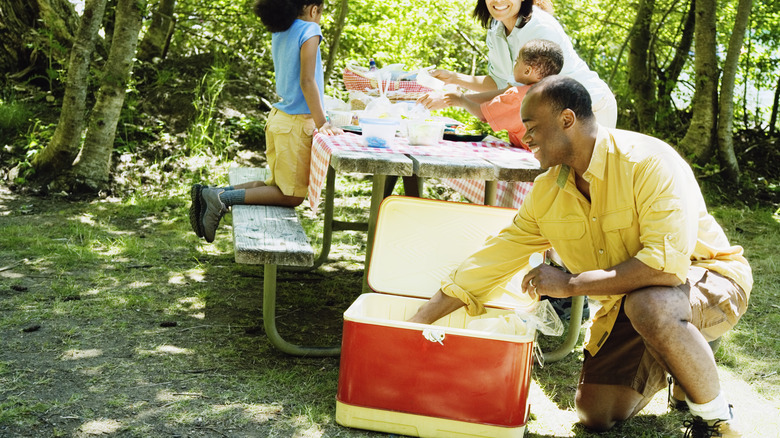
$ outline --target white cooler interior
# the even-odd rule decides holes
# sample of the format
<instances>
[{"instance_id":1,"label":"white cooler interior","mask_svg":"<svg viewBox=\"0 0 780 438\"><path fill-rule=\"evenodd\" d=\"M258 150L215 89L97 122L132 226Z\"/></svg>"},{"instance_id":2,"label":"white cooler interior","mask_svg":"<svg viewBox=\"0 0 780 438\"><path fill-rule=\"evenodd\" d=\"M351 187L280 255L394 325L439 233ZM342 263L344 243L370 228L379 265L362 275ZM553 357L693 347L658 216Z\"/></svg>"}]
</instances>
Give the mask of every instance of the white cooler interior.
<instances>
[{"instance_id":1,"label":"white cooler interior","mask_svg":"<svg viewBox=\"0 0 780 438\"><path fill-rule=\"evenodd\" d=\"M431 329L431 325L407 322L427 300L423 299L376 293L368 293L360 296L347 310L344 314L344 319L363 323L419 330ZM529 342L534 340L534 330L527 330L525 334L515 335L468 329L468 325L473 321L488 318L493 318L514 313L513 310L494 308L486 308L487 313L476 316L469 316L463 307L435 322L433 326L442 328L446 333L474 337L506 340L514 342Z\"/></svg>"}]
</instances>

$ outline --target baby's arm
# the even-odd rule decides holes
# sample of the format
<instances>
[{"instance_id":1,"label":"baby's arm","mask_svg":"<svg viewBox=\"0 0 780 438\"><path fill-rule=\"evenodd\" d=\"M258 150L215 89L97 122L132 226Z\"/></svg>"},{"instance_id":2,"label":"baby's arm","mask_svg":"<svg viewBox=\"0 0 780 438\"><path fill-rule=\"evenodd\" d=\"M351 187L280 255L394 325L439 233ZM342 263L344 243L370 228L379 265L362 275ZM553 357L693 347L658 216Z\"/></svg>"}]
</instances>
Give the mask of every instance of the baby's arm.
<instances>
[{"instance_id":1,"label":"baby's arm","mask_svg":"<svg viewBox=\"0 0 780 438\"><path fill-rule=\"evenodd\" d=\"M448 106L457 106L462 107L470 113L484 122L486 119L481 109L481 104L489 101L506 91L506 89L475 93L466 94L458 92L449 93L445 94L444 99L447 102Z\"/></svg>"}]
</instances>

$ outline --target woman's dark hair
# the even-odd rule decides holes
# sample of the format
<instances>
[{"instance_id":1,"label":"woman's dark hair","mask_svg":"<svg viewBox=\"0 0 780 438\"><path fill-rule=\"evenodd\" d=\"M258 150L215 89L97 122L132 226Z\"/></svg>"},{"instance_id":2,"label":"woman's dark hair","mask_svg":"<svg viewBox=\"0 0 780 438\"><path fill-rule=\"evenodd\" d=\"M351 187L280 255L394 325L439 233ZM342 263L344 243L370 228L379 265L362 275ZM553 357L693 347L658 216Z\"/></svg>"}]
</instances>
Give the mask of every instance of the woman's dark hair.
<instances>
[{"instance_id":1,"label":"woman's dark hair","mask_svg":"<svg viewBox=\"0 0 780 438\"><path fill-rule=\"evenodd\" d=\"M538 93L542 102L546 102L552 108L554 112L558 112L568 109L572 110L579 119L585 120L590 119L595 117L592 109L592 101L589 93L585 87L575 79L566 76L556 75L545 77L531 87Z\"/></svg>"},{"instance_id":2,"label":"woman's dark hair","mask_svg":"<svg viewBox=\"0 0 780 438\"><path fill-rule=\"evenodd\" d=\"M488 28L492 25L493 19L486 4L486 0L478 0L472 13L473 16L483 27ZM526 18L530 17L534 3L534 0L522 0L522 1L518 15Z\"/></svg>"},{"instance_id":3,"label":"woman's dark hair","mask_svg":"<svg viewBox=\"0 0 780 438\"><path fill-rule=\"evenodd\" d=\"M267 29L272 32L282 32L287 30L301 13L307 5L323 6L323 0L256 0L253 10Z\"/></svg>"},{"instance_id":4,"label":"woman's dark hair","mask_svg":"<svg viewBox=\"0 0 780 438\"><path fill-rule=\"evenodd\" d=\"M522 46L519 52L519 56L525 64L533 68L542 77L558 74L562 69L564 62L564 57L562 49L557 43L543 39L532 39Z\"/></svg>"}]
</instances>

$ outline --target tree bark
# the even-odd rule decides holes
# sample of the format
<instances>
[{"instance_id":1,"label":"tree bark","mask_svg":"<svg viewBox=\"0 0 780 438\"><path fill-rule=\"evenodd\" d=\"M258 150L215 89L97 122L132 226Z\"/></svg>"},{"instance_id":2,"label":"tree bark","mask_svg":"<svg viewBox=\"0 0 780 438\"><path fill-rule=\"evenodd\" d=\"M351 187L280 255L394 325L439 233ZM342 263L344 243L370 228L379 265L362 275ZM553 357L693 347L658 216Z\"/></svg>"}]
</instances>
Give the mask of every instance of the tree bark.
<instances>
[{"instance_id":1,"label":"tree bark","mask_svg":"<svg viewBox=\"0 0 780 438\"><path fill-rule=\"evenodd\" d=\"M650 75L649 53L651 33L650 26L655 6L655 0L640 0L632 29L630 33L629 50L627 62L628 74L628 83L631 90L638 124L640 132L651 132L654 126L655 104L654 87Z\"/></svg>"},{"instance_id":2,"label":"tree bark","mask_svg":"<svg viewBox=\"0 0 780 438\"><path fill-rule=\"evenodd\" d=\"M67 61L67 51L73 43L75 30L78 28L79 18L69 0L0 0L0 71L14 73L17 78L32 73L43 75L51 62L65 65Z\"/></svg>"},{"instance_id":3,"label":"tree bark","mask_svg":"<svg viewBox=\"0 0 780 438\"><path fill-rule=\"evenodd\" d=\"M111 159L117 125L125 97L125 92L131 72L144 12L147 0L119 0L117 5L115 27L111 47L95 105L89 119L84 145L74 164L71 181L79 187L95 191L101 188L109 179Z\"/></svg>"},{"instance_id":4,"label":"tree bark","mask_svg":"<svg viewBox=\"0 0 780 438\"><path fill-rule=\"evenodd\" d=\"M340 38L348 11L348 0L342 0L340 9L334 33L332 37L332 42L329 49L324 76L325 83L327 84L332 71L336 55L337 55Z\"/></svg>"},{"instance_id":5,"label":"tree bark","mask_svg":"<svg viewBox=\"0 0 780 438\"><path fill-rule=\"evenodd\" d=\"M689 10L682 31L679 43L676 48L674 57L667 67L664 71L659 72L658 90L657 94L658 98L658 103L660 112L672 111L672 101L671 94L677 84L680 75L686 62L690 56L690 51L693 41L695 26L695 8L696 0L691 0Z\"/></svg>"},{"instance_id":6,"label":"tree bark","mask_svg":"<svg viewBox=\"0 0 780 438\"><path fill-rule=\"evenodd\" d=\"M139 44L138 48L137 57L139 60L150 61L156 58L164 59L166 55L170 39L173 33L176 20L174 14L176 0L160 0L157 8L152 16L150 25L143 39Z\"/></svg>"},{"instance_id":7,"label":"tree bark","mask_svg":"<svg viewBox=\"0 0 780 438\"><path fill-rule=\"evenodd\" d=\"M691 123L684 137L678 145L681 153L695 163L704 164L708 162L714 154L716 114L716 99L718 79L718 68L716 52L716 20L717 2L713 0L696 0L695 45L695 88L692 103L692 118Z\"/></svg>"},{"instance_id":8,"label":"tree bark","mask_svg":"<svg viewBox=\"0 0 780 438\"><path fill-rule=\"evenodd\" d=\"M778 118L778 114L780 105L780 75L778 78L774 94L772 107L770 119L769 130L770 135L774 134L776 130L776 126Z\"/></svg>"},{"instance_id":9,"label":"tree bark","mask_svg":"<svg viewBox=\"0 0 780 438\"><path fill-rule=\"evenodd\" d=\"M37 179L45 182L52 179L60 172L70 168L79 151L80 143L84 122L90 61L101 24L105 9L106 0L87 0L75 42L72 49L68 69L65 94L58 124L51 141L31 163L36 170Z\"/></svg>"},{"instance_id":10,"label":"tree bark","mask_svg":"<svg viewBox=\"0 0 780 438\"><path fill-rule=\"evenodd\" d=\"M733 100L736 74L738 66L740 53L743 46L745 32L747 27L752 6L752 0L739 0L733 29L730 38L721 81L720 104L718 119L718 143L721 162L727 178L733 183L738 182L740 172L738 163L735 155L733 141L733 115L734 105Z\"/></svg>"}]
</instances>

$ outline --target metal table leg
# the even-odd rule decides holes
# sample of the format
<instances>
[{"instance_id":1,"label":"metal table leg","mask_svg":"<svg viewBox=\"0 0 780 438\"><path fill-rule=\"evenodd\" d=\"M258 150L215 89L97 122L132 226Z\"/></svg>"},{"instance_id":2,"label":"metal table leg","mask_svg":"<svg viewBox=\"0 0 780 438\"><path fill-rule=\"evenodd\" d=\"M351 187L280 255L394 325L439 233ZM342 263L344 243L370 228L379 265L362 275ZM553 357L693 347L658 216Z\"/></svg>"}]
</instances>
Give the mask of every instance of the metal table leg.
<instances>
[{"instance_id":1,"label":"metal table leg","mask_svg":"<svg viewBox=\"0 0 780 438\"><path fill-rule=\"evenodd\" d=\"M572 304L568 330L566 337L562 343L554 350L547 352L543 352L543 357L545 362L554 362L562 359L572 351L579 338L580 332L585 296L576 296L572 298Z\"/></svg>"},{"instance_id":2,"label":"metal table leg","mask_svg":"<svg viewBox=\"0 0 780 438\"><path fill-rule=\"evenodd\" d=\"M494 181L485 181L485 192L484 205L488 205L495 206L496 204L497 185L497 181L493 180Z\"/></svg>"},{"instance_id":3,"label":"metal table leg","mask_svg":"<svg viewBox=\"0 0 780 438\"><path fill-rule=\"evenodd\" d=\"M338 356L340 353L340 346L330 347L321 347L299 346L288 342L281 337L277 330L275 316L277 276L277 265L267 264L264 267L263 292L263 322L265 331L267 336L273 345L281 351L290 355L318 357L329 356Z\"/></svg>"}]
</instances>

